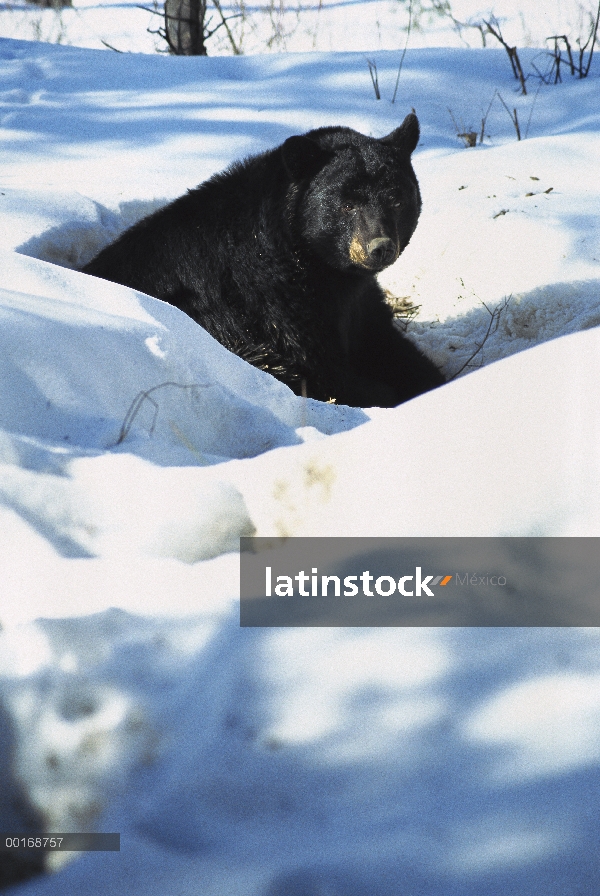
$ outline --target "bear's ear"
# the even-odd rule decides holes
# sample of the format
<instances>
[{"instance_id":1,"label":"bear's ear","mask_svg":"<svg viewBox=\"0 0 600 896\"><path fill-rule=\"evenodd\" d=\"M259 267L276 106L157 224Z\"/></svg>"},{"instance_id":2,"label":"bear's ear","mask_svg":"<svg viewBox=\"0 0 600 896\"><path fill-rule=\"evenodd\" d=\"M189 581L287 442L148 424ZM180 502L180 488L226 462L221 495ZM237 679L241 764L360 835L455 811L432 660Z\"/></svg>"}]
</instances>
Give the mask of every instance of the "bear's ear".
<instances>
[{"instance_id":1,"label":"bear's ear","mask_svg":"<svg viewBox=\"0 0 600 896\"><path fill-rule=\"evenodd\" d=\"M285 141L281 148L281 152L284 166L288 174L295 182L315 174L331 157L331 153L327 150L323 149L313 140L304 136L292 136Z\"/></svg>"},{"instance_id":2,"label":"bear's ear","mask_svg":"<svg viewBox=\"0 0 600 896\"><path fill-rule=\"evenodd\" d=\"M419 141L420 131L418 119L415 113L411 112L406 117L400 127L385 137L381 138L380 142L390 145L401 150L410 156L416 147Z\"/></svg>"}]
</instances>

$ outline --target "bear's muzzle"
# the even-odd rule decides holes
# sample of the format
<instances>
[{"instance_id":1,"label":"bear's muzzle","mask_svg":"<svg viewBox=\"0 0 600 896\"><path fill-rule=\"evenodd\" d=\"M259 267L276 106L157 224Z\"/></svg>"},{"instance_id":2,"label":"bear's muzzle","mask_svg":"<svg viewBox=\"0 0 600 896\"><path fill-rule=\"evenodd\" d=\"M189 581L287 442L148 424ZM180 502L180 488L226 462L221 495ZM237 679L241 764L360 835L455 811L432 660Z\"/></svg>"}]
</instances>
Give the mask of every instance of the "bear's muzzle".
<instances>
[{"instance_id":1,"label":"bear's muzzle","mask_svg":"<svg viewBox=\"0 0 600 896\"><path fill-rule=\"evenodd\" d=\"M396 259L396 248L392 240L386 237L380 237L370 241L366 247L367 257L367 261L370 267L382 269L393 263Z\"/></svg>"}]
</instances>

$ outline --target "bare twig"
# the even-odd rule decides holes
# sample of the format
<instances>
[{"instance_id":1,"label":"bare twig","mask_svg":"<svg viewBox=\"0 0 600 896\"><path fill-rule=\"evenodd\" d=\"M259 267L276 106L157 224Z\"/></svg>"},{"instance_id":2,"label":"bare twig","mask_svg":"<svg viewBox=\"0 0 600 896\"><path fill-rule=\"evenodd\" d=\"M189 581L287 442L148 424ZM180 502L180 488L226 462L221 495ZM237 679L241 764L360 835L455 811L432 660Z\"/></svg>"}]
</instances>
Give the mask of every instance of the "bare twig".
<instances>
[{"instance_id":1,"label":"bare twig","mask_svg":"<svg viewBox=\"0 0 600 896\"><path fill-rule=\"evenodd\" d=\"M381 96L378 81L378 74L377 67L376 63L372 61L367 59L367 63L375 94L377 100L381 100Z\"/></svg>"},{"instance_id":2,"label":"bare twig","mask_svg":"<svg viewBox=\"0 0 600 896\"><path fill-rule=\"evenodd\" d=\"M497 91L494 92L484 116L482 118L481 125L480 140L480 144L483 144L485 133L484 133L488 115L490 111L494 101Z\"/></svg>"},{"instance_id":3,"label":"bare twig","mask_svg":"<svg viewBox=\"0 0 600 896\"><path fill-rule=\"evenodd\" d=\"M600 23L600 2L599 2L594 23L590 37L583 48L580 52L580 78L587 77L590 68L597 36L598 30ZM591 40L591 48L589 53L587 65L584 72L582 63L583 61L583 53L590 43Z\"/></svg>"},{"instance_id":4,"label":"bare twig","mask_svg":"<svg viewBox=\"0 0 600 896\"><path fill-rule=\"evenodd\" d=\"M526 128L524 136L524 139L527 139L528 134L531 122L533 111L543 82L540 80L531 106Z\"/></svg>"},{"instance_id":5,"label":"bare twig","mask_svg":"<svg viewBox=\"0 0 600 896\"><path fill-rule=\"evenodd\" d=\"M410 0L409 9L409 19L405 44L399 64L395 86L391 102L394 104L396 99L399 83L402 68L408 45L412 26L413 8L413 4L414 0Z\"/></svg>"},{"instance_id":6,"label":"bare twig","mask_svg":"<svg viewBox=\"0 0 600 896\"><path fill-rule=\"evenodd\" d=\"M521 135L517 112L516 108L514 108L512 113L509 108L499 92L497 94L504 107L508 113L514 125L518 140L521 141Z\"/></svg>"},{"instance_id":7,"label":"bare twig","mask_svg":"<svg viewBox=\"0 0 600 896\"><path fill-rule=\"evenodd\" d=\"M119 53L123 53L125 51L120 50L113 46L103 39L101 37L101 43L109 49L115 52Z\"/></svg>"},{"instance_id":8,"label":"bare twig","mask_svg":"<svg viewBox=\"0 0 600 896\"><path fill-rule=\"evenodd\" d=\"M575 75L575 68L570 44L568 39L565 34L563 37L566 47L568 55L570 69L571 71L571 75Z\"/></svg>"},{"instance_id":9,"label":"bare twig","mask_svg":"<svg viewBox=\"0 0 600 896\"><path fill-rule=\"evenodd\" d=\"M482 300L482 305L490 315L490 320L485 334L481 343L477 344L476 348L465 362L453 375L449 377L448 382L453 380L459 376L471 363L474 358L481 352L490 336L497 331L502 313L508 306L513 295L507 297L497 306L492 311Z\"/></svg>"},{"instance_id":10,"label":"bare twig","mask_svg":"<svg viewBox=\"0 0 600 896\"><path fill-rule=\"evenodd\" d=\"M477 23L472 26L479 30L482 41L482 48L486 48L487 45L486 40L486 32L484 27L482 23Z\"/></svg>"},{"instance_id":11,"label":"bare twig","mask_svg":"<svg viewBox=\"0 0 600 896\"><path fill-rule=\"evenodd\" d=\"M563 61L562 54L559 43L560 41L564 42L566 48L571 75L575 75L576 67L573 58L570 42L567 35L554 35L546 39L554 41L554 46L552 55L554 60L553 65L555 73L554 83L562 82L562 77L560 73L560 66Z\"/></svg>"},{"instance_id":12,"label":"bare twig","mask_svg":"<svg viewBox=\"0 0 600 896\"><path fill-rule=\"evenodd\" d=\"M450 107L447 107L453 123L457 132L457 136L461 129L459 125L457 123L452 111Z\"/></svg>"},{"instance_id":13,"label":"bare twig","mask_svg":"<svg viewBox=\"0 0 600 896\"><path fill-rule=\"evenodd\" d=\"M550 83L549 79L551 75L554 68L554 62L553 62L549 72L545 74L540 71L540 70L533 61L530 63L540 81L545 84L549 84Z\"/></svg>"},{"instance_id":14,"label":"bare twig","mask_svg":"<svg viewBox=\"0 0 600 896\"><path fill-rule=\"evenodd\" d=\"M587 78L590 69L600 25L600 1L595 14L591 19L590 33L584 44L581 38L577 38L578 50L578 64L574 60L571 45L567 35L552 35L546 39L554 42L553 49L550 54L553 60L551 71L555 71L554 80L555 84L562 81L560 70L561 63L568 62L571 75L578 74L580 79ZM567 54L566 61L562 55L561 42L563 43ZM584 64L585 53L590 46L587 63Z\"/></svg>"},{"instance_id":15,"label":"bare twig","mask_svg":"<svg viewBox=\"0 0 600 896\"><path fill-rule=\"evenodd\" d=\"M520 81L523 96L527 94L526 85L526 79L523 73L516 46L511 48L508 43L503 38L498 20L493 15L489 21L484 20L487 29L504 47L508 55L515 78Z\"/></svg>"},{"instance_id":16,"label":"bare twig","mask_svg":"<svg viewBox=\"0 0 600 896\"><path fill-rule=\"evenodd\" d=\"M482 23L470 20L465 22L461 21L454 16L449 6L443 12L444 15L451 20L457 32L460 39L463 40L462 34L462 30L471 28L479 31L482 42L482 47L485 48L487 44L486 39L486 29Z\"/></svg>"},{"instance_id":17,"label":"bare twig","mask_svg":"<svg viewBox=\"0 0 600 896\"><path fill-rule=\"evenodd\" d=\"M155 392L166 387L172 387L184 390L194 390L202 387L206 388L208 384L183 384L167 381L140 392L131 403L125 417L117 440L115 445L122 444L127 437L135 420L143 405L147 401L154 406L153 418L149 431L151 435L154 431L159 411L159 405L151 396Z\"/></svg>"},{"instance_id":18,"label":"bare twig","mask_svg":"<svg viewBox=\"0 0 600 896\"><path fill-rule=\"evenodd\" d=\"M236 43L227 21L231 18L239 17L243 13L234 14L227 16L224 15L221 5L220 0L212 0L213 4L217 11L221 19L221 21L217 27L206 36L211 36L222 25L225 29L227 36L232 48L234 55L241 55L242 52L240 47Z\"/></svg>"},{"instance_id":19,"label":"bare twig","mask_svg":"<svg viewBox=\"0 0 600 896\"><path fill-rule=\"evenodd\" d=\"M571 46L567 35L554 35L545 39L554 42L553 50L550 54L553 60L550 72L550 77L554 70L554 84L562 83L562 77L560 69L561 65L564 61L560 45L560 41L564 43L567 53L568 63L571 75L574 75L578 69L574 61Z\"/></svg>"}]
</instances>

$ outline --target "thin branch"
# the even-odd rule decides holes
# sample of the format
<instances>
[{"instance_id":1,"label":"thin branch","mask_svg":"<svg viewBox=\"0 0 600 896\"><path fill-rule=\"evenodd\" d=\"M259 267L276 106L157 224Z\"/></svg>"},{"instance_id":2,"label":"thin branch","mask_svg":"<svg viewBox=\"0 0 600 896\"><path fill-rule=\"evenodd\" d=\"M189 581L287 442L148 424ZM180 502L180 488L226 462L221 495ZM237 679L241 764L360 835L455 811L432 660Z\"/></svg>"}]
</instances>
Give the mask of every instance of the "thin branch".
<instances>
[{"instance_id":1,"label":"thin branch","mask_svg":"<svg viewBox=\"0 0 600 896\"><path fill-rule=\"evenodd\" d=\"M571 75L575 74L576 69L569 40L567 35L555 35L547 39L554 40L554 56L557 67L557 80L561 80L559 73L559 66L562 61L562 55L558 43L561 39L564 42L567 52Z\"/></svg>"},{"instance_id":2,"label":"thin branch","mask_svg":"<svg viewBox=\"0 0 600 896\"><path fill-rule=\"evenodd\" d=\"M600 25L600 1L594 17L591 17L591 27L587 40L583 44L581 38L577 38L578 50L578 64L574 61L571 45L567 36L563 34L549 36L546 40L555 42L551 54L553 61L552 67L555 71L554 84L562 81L560 70L561 63L566 61L563 56L558 42L563 42L566 49L571 76L577 73L580 79L586 78L589 74ZM590 47L587 63L584 65L585 51Z\"/></svg>"},{"instance_id":3,"label":"thin branch","mask_svg":"<svg viewBox=\"0 0 600 896\"><path fill-rule=\"evenodd\" d=\"M529 115L525 132L524 139L527 139L528 134L534 108L543 82L540 79L531 107Z\"/></svg>"},{"instance_id":4,"label":"thin branch","mask_svg":"<svg viewBox=\"0 0 600 896\"><path fill-rule=\"evenodd\" d=\"M488 115L490 111L494 101L497 91L495 90L484 116L482 117L480 137L480 145L483 144L485 134L484 133Z\"/></svg>"},{"instance_id":5,"label":"thin branch","mask_svg":"<svg viewBox=\"0 0 600 896\"><path fill-rule=\"evenodd\" d=\"M228 19L238 17L242 15L242 13L234 14L226 17L222 10L220 0L212 0L213 3L221 19L221 23L211 33L211 35L222 25L225 29L234 54L235 55L241 55L242 53L241 48L236 43L230 28L227 23Z\"/></svg>"},{"instance_id":6,"label":"thin branch","mask_svg":"<svg viewBox=\"0 0 600 896\"><path fill-rule=\"evenodd\" d=\"M512 113L509 108L499 92L497 94L504 107L508 113L512 121L516 131L518 141L522 140L521 139L521 135L517 112L516 108L514 108Z\"/></svg>"},{"instance_id":7,"label":"thin branch","mask_svg":"<svg viewBox=\"0 0 600 896\"><path fill-rule=\"evenodd\" d=\"M374 89L375 95L377 100L380 100L381 98L378 81L378 73L376 63L371 61L367 59L368 66L370 75Z\"/></svg>"},{"instance_id":8,"label":"thin branch","mask_svg":"<svg viewBox=\"0 0 600 896\"><path fill-rule=\"evenodd\" d=\"M492 310L482 300L482 305L490 315L490 319L489 324L483 339L466 361L447 381L450 382L456 378L468 367L479 352L481 352L488 339L492 333L497 331L502 313L508 306L513 295L504 298L502 303Z\"/></svg>"},{"instance_id":9,"label":"thin branch","mask_svg":"<svg viewBox=\"0 0 600 896\"><path fill-rule=\"evenodd\" d=\"M475 22L471 20L464 22L461 21L454 16L449 6L441 12L445 17L449 18L458 34L459 38L468 46L469 46L462 36L462 30L465 29L472 28L479 31L482 42L482 47L486 48L486 30L481 22Z\"/></svg>"},{"instance_id":10,"label":"thin branch","mask_svg":"<svg viewBox=\"0 0 600 896\"><path fill-rule=\"evenodd\" d=\"M205 40L209 39L212 35L218 31L218 29L224 26L229 30L225 22L232 18L237 18L243 16L243 13L237 13L226 17L224 21L218 22L216 26L212 29L209 29L208 25L209 26L212 20L212 18L205 24L204 37ZM242 55L242 51L238 49L236 53L234 50L234 55Z\"/></svg>"},{"instance_id":11,"label":"thin branch","mask_svg":"<svg viewBox=\"0 0 600 896\"><path fill-rule=\"evenodd\" d=\"M173 387L185 390L192 390L207 386L207 384L183 384L167 381L140 392L131 403L125 417L117 440L115 445L120 445L127 437L135 420L143 405L147 401L154 406L154 411L149 433L153 434L159 411L159 405L151 396L155 392L166 387Z\"/></svg>"},{"instance_id":12,"label":"thin branch","mask_svg":"<svg viewBox=\"0 0 600 896\"><path fill-rule=\"evenodd\" d=\"M447 107L452 120L456 130L458 136L460 130L461 130L460 126L458 125L452 111L450 107Z\"/></svg>"},{"instance_id":13,"label":"thin branch","mask_svg":"<svg viewBox=\"0 0 600 896\"><path fill-rule=\"evenodd\" d=\"M508 43L503 38L498 20L493 15L489 21L483 20L488 30L504 47L508 55L515 78L520 81L523 96L527 94L526 85L526 79L524 76L516 46L510 47Z\"/></svg>"},{"instance_id":14,"label":"thin branch","mask_svg":"<svg viewBox=\"0 0 600 896\"><path fill-rule=\"evenodd\" d=\"M554 62L552 65L549 74L543 74L536 65L533 61L530 63L540 81L545 84L549 84L550 83L548 79L551 75L552 71L554 67Z\"/></svg>"},{"instance_id":15,"label":"thin branch","mask_svg":"<svg viewBox=\"0 0 600 896\"><path fill-rule=\"evenodd\" d=\"M119 53L123 53L125 51L120 50L113 46L103 39L100 39L102 44L112 51Z\"/></svg>"},{"instance_id":16,"label":"thin branch","mask_svg":"<svg viewBox=\"0 0 600 896\"><path fill-rule=\"evenodd\" d=\"M406 40L402 55L399 64L395 87L391 101L393 105L395 102L398 89L401 72L408 45L412 26L413 8L413 4L414 0L410 0L409 9L409 21L408 23Z\"/></svg>"},{"instance_id":17,"label":"thin branch","mask_svg":"<svg viewBox=\"0 0 600 896\"><path fill-rule=\"evenodd\" d=\"M590 38L591 40L591 47L585 72L580 67L580 78L587 77L590 68L597 36L598 30L600 23L600 2L599 2L594 25ZM584 48L585 49L589 45L589 39Z\"/></svg>"}]
</instances>

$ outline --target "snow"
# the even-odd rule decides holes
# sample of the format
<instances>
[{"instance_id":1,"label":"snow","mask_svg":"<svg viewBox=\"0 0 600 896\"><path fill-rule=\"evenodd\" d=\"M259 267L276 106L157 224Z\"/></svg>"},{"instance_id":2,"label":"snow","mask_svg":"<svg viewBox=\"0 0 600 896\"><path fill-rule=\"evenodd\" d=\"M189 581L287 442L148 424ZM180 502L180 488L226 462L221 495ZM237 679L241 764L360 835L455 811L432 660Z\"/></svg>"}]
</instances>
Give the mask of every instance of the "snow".
<instances>
[{"instance_id":1,"label":"snow","mask_svg":"<svg viewBox=\"0 0 600 896\"><path fill-rule=\"evenodd\" d=\"M24 824L27 804L41 816L45 829L120 831L122 852L52 857L55 872L20 886L24 896L76 893L289 896L383 894L558 896L594 893L597 879L600 689L599 638L595 629L239 629L238 538L243 535L578 535L600 535L600 311L598 65L584 82L570 78L519 97L504 50L408 48L397 101L391 104L399 54L373 48L383 99L375 100L363 51L196 59L169 58L2 39L0 43L0 567L0 829ZM340 123L380 136L391 131L414 105L423 130L414 162L424 197L423 216L409 248L381 280L394 295L420 306L406 329L452 378L448 385L396 409L352 409L298 399L286 387L230 354L178 310L145 295L80 274L76 270L131 223L238 158L318 125ZM465 149L455 130L478 130L491 102L482 145ZM520 141L496 91L518 115L526 138ZM520 53L527 70L539 51Z\"/></svg>"},{"instance_id":2,"label":"snow","mask_svg":"<svg viewBox=\"0 0 600 896\"><path fill-rule=\"evenodd\" d=\"M239 0L222 0L221 6L237 51L245 54L316 51L324 52L393 50L400 51L404 47L409 20L408 3L384 0L298 0L292 3L255 2L243 3ZM451 0L451 15L438 16L427 9L432 3L413 3L410 47L482 47L482 39L478 24L495 16L507 41L519 47L547 48L548 36L566 34L577 54L577 38L587 39L596 6L594 0L545 0L543 7L534 0ZM121 53L166 51L167 43L155 33L163 26L162 5L154 0L144 3L137 0L76 0L72 7L44 9L20 0L5 0L0 10L0 34L5 37L100 49L110 48ZM209 55L232 55L232 41L222 27L206 42ZM220 19L208 3L209 28L214 29ZM495 38L487 37L487 46L494 44Z\"/></svg>"}]
</instances>

